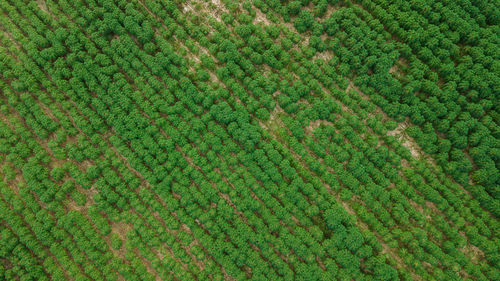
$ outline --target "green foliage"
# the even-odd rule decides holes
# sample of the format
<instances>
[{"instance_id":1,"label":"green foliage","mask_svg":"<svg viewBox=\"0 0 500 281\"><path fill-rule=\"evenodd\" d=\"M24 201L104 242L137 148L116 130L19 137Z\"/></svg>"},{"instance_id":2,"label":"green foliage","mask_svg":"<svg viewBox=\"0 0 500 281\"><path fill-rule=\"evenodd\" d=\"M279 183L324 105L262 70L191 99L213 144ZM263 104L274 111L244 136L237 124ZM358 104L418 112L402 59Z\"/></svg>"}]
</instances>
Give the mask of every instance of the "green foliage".
<instances>
[{"instance_id":1,"label":"green foliage","mask_svg":"<svg viewBox=\"0 0 500 281\"><path fill-rule=\"evenodd\" d=\"M111 236L110 241L111 239L111 247L116 250L119 250L122 246L122 241L120 237L116 233L112 233Z\"/></svg>"},{"instance_id":2,"label":"green foliage","mask_svg":"<svg viewBox=\"0 0 500 281\"><path fill-rule=\"evenodd\" d=\"M499 181L498 162L500 158L497 99L499 72L497 37L498 9L491 1L347 1L325 0L276 1L251 0L240 3L233 1L62 1L2 1L0 44L0 177L0 279L11 280L223 280L228 279L245 280L498 280L499 270L498 249Z\"/></svg>"}]
</instances>

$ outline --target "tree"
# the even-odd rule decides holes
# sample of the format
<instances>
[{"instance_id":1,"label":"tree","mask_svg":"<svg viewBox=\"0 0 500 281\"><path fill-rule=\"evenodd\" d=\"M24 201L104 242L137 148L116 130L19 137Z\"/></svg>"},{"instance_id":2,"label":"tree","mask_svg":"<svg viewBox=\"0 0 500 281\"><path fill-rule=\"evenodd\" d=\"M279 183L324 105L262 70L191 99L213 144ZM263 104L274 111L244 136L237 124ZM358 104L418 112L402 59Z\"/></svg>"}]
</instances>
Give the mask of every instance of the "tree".
<instances>
[{"instance_id":1,"label":"tree","mask_svg":"<svg viewBox=\"0 0 500 281\"><path fill-rule=\"evenodd\" d=\"M111 235L111 247L116 250L119 250L122 246L122 241L118 235L119 234L113 233Z\"/></svg>"},{"instance_id":2,"label":"tree","mask_svg":"<svg viewBox=\"0 0 500 281\"><path fill-rule=\"evenodd\" d=\"M319 36L311 36L309 39L309 45L313 48L317 50L315 51L322 52L326 49L326 45L323 41Z\"/></svg>"},{"instance_id":3,"label":"tree","mask_svg":"<svg viewBox=\"0 0 500 281\"><path fill-rule=\"evenodd\" d=\"M294 27L296 28L299 33L303 33L309 29L311 28L314 23L314 15L309 12L310 11L305 10L301 10L299 16L295 19L294 23Z\"/></svg>"}]
</instances>

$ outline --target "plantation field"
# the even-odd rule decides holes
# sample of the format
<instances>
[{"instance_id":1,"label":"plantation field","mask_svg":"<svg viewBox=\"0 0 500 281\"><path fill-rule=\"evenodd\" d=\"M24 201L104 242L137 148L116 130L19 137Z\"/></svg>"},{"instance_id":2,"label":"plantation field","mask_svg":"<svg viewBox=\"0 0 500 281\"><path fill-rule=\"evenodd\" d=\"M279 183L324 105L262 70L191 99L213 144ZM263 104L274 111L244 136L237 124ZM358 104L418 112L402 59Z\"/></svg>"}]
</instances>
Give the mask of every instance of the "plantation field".
<instances>
[{"instance_id":1,"label":"plantation field","mask_svg":"<svg viewBox=\"0 0 500 281\"><path fill-rule=\"evenodd\" d=\"M500 7L495 0L242 0L0 0L0 257L0 280L422 280L500 280Z\"/></svg>"}]
</instances>

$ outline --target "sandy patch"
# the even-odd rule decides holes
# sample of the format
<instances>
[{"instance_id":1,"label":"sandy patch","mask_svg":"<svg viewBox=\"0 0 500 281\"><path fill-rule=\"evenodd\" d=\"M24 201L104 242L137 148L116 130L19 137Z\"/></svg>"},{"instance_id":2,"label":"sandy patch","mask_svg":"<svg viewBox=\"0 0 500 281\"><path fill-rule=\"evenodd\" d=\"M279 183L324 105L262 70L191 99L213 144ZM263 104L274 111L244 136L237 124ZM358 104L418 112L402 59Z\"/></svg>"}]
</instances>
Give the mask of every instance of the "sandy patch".
<instances>
[{"instance_id":1,"label":"sandy patch","mask_svg":"<svg viewBox=\"0 0 500 281\"><path fill-rule=\"evenodd\" d=\"M36 1L39 8L43 11L48 13L48 10L45 0L38 0Z\"/></svg>"},{"instance_id":2,"label":"sandy patch","mask_svg":"<svg viewBox=\"0 0 500 281\"><path fill-rule=\"evenodd\" d=\"M260 11L260 9L254 9L254 10L256 13L256 15L253 21L254 24L256 25L260 23L264 24L265 25L271 25L271 23L267 18L265 14Z\"/></svg>"}]
</instances>

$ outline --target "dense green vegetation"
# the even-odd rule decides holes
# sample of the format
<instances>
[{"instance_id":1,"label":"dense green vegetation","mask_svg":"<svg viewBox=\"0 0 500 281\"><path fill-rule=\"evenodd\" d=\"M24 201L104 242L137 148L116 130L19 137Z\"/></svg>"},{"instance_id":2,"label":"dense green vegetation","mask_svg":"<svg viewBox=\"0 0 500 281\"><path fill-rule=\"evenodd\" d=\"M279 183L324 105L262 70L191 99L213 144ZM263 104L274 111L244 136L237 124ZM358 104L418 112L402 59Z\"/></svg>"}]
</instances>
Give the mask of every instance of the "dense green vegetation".
<instances>
[{"instance_id":1,"label":"dense green vegetation","mask_svg":"<svg viewBox=\"0 0 500 281\"><path fill-rule=\"evenodd\" d=\"M451 280L500 280L500 98L500 8L495 0L294 0L196 0L192 1L154 0L0 0L0 273L0 280Z\"/></svg>"}]
</instances>

